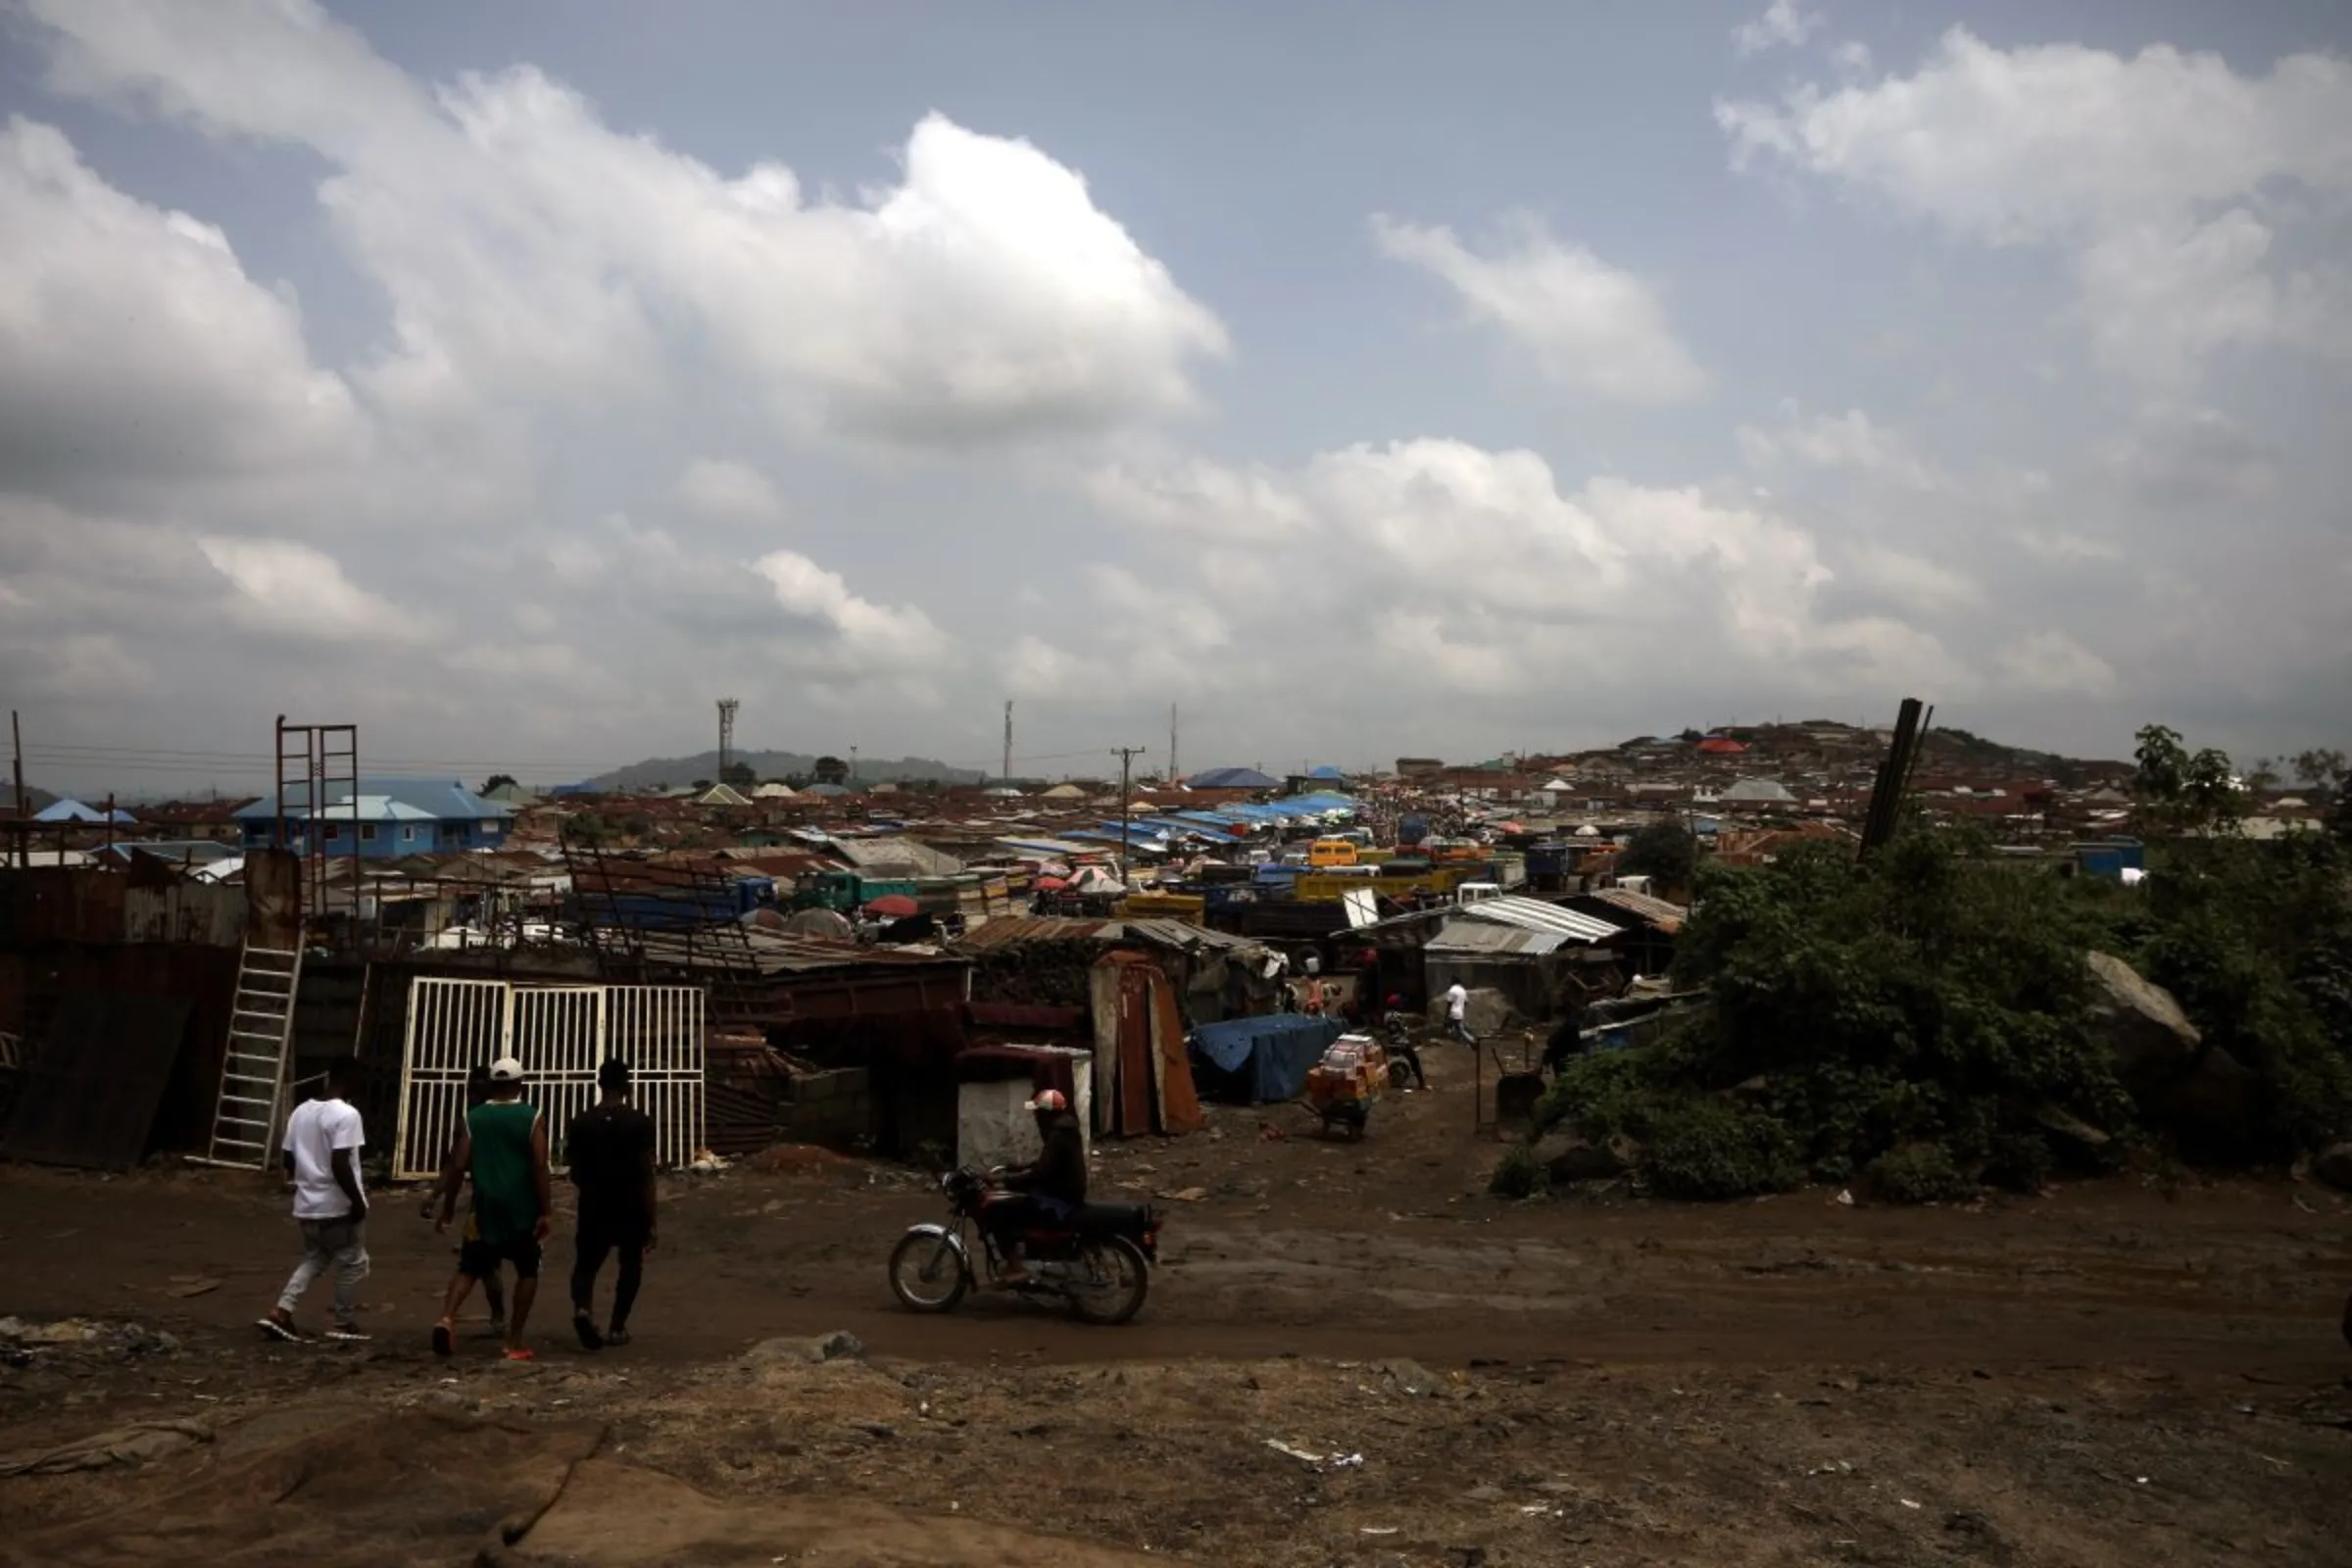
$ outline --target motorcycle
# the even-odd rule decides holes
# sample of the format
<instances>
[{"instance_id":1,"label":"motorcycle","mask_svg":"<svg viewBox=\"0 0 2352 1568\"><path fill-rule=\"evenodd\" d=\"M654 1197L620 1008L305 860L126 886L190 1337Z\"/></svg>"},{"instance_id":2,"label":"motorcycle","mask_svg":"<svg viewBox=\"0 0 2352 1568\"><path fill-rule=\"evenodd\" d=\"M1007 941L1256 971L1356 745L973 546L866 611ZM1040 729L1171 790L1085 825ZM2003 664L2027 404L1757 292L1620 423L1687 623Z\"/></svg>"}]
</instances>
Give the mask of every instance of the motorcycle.
<instances>
[{"instance_id":1,"label":"motorcycle","mask_svg":"<svg viewBox=\"0 0 2352 1568\"><path fill-rule=\"evenodd\" d=\"M1149 1294L1151 1269L1157 1262L1158 1213L1146 1204L1088 1202L1065 1222L1030 1225L1021 1235L1028 1278L1005 1288L1030 1299L1060 1300L1082 1321L1110 1326L1127 1323L1140 1312ZM965 1234L976 1229L982 1241L978 1263L992 1287L1000 1282L1006 1264L981 1215L989 1204L1015 1200L973 1170L959 1169L943 1174L940 1184L951 1210L951 1224L916 1224L904 1235L891 1253L889 1269L893 1293L909 1310L932 1313L951 1311L977 1283L973 1253Z\"/></svg>"}]
</instances>

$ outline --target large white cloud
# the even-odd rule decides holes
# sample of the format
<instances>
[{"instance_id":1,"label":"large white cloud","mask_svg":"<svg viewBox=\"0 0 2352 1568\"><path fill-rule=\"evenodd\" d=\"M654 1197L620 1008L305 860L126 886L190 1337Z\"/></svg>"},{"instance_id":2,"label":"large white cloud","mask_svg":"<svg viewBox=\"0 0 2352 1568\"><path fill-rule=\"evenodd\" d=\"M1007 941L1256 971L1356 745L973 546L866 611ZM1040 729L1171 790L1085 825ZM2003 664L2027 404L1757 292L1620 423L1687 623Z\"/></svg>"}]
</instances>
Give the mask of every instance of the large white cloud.
<instances>
[{"instance_id":1,"label":"large white cloud","mask_svg":"<svg viewBox=\"0 0 2352 1568\"><path fill-rule=\"evenodd\" d=\"M141 7L124 0L33 0L32 11L62 39L52 81L70 90L147 104L209 131L305 144L336 167L320 197L353 262L389 294L397 348L374 369L375 390L394 407L452 417L525 394L536 404L580 410L737 393L794 426L822 423L900 440L957 441L1115 423L1186 411L1197 403L1189 367L1227 350L1223 326L1094 202L1082 177L1027 142L976 133L934 114L905 143L900 180L853 201L810 196L789 167L764 162L732 178L653 139L608 126L582 96L528 66L429 90L388 66L354 32L304 0L256 0L200 8Z\"/></svg>"},{"instance_id":2,"label":"large white cloud","mask_svg":"<svg viewBox=\"0 0 2352 1568\"><path fill-rule=\"evenodd\" d=\"M1772 0L1762 14L1741 24L1733 30L1736 51L1744 58L1782 47L1802 45L1826 24L1824 14L1803 10L1796 0Z\"/></svg>"},{"instance_id":3,"label":"large white cloud","mask_svg":"<svg viewBox=\"0 0 2352 1568\"><path fill-rule=\"evenodd\" d=\"M1715 111L1739 168L1781 167L1826 179L1987 245L2058 245L2072 260L2093 347L2115 368L2162 384L2184 379L2203 358L2225 347L2352 347L2351 297L2341 268L2273 255L2281 232L2310 233L2321 250L2340 242L2345 199L2352 194L2352 61L2332 54L2293 54L2261 74L2240 74L2219 56L2155 45L2130 56L2071 43L2001 50L1960 26L1949 31L1915 73L1828 90L1802 83L1777 102L1722 101Z\"/></svg>"},{"instance_id":4,"label":"large white cloud","mask_svg":"<svg viewBox=\"0 0 2352 1568\"><path fill-rule=\"evenodd\" d=\"M1472 318L1496 329L1531 356L1548 379L1598 398L1641 404L1684 402L1706 388L1706 377L1675 332L1656 288L1637 275L1603 261L1587 248L1555 239L1540 220L1524 213L1508 219L1495 245L1483 252L1466 245L1448 227L1419 225L1379 216L1372 226L1382 254L1429 272L1452 287Z\"/></svg>"},{"instance_id":5,"label":"large white cloud","mask_svg":"<svg viewBox=\"0 0 2352 1568\"><path fill-rule=\"evenodd\" d=\"M421 641L436 630L428 619L404 612L380 596L353 583L336 561L313 547L295 541L206 535L196 541L205 558L237 590L231 611L245 623L262 632L291 636L307 642L406 643Z\"/></svg>"},{"instance_id":6,"label":"large white cloud","mask_svg":"<svg viewBox=\"0 0 2352 1568\"><path fill-rule=\"evenodd\" d=\"M187 215L139 202L100 180L55 128L18 118L0 134L0 484L121 491L166 479L176 484L277 483L350 462L364 446L363 425L344 382L310 363L298 313L289 299L250 279L221 231Z\"/></svg>"},{"instance_id":7,"label":"large white cloud","mask_svg":"<svg viewBox=\"0 0 2352 1568\"><path fill-rule=\"evenodd\" d=\"M741 521L771 522L783 516L783 503L766 477L751 466L734 460L703 459L691 461L677 482L677 496L690 510L710 517Z\"/></svg>"},{"instance_id":8,"label":"large white cloud","mask_svg":"<svg viewBox=\"0 0 2352 1568\"><path fill-rule=\"evenodd\" d=\"M1784 405L1782 421L1775 427L1741 424L1734 434L1742 456L1749 464L1769 470L1788 466L1851 471L1887 479L1909 489L1934 490L1943 481L1935 468L1917 454L1907 440L1875 421L1864 410L1850 409L1841 415L1806 415L1792 402Z\"/></svg>"},{"instance_id":9,"label":"large white cloud","mask_svg":"<svg viewBox=\"0 0 2352 1568\"><path fill-rule=\"evenodd\" d=\"M1973 678L1933 633L1879 614L1838 615L1828 602L1837 577L1810 531L1782 514L1691 487L1652 486L1603 476L1567 490L1539 454L1424 438L1322 452L1291 470L1223 471L1200 459L1169 462L1159 473L1136 462L1085 481L1087 494L1171 551L1213 593L1223 614L1210 621L1164 588L1158 612L1124 602L1093 627L1081 615L1063 638L1034 632L1005 656L1005 673L1039 691L1092 691L1104 677L1070 642L1082 633L1116 651L1110 676L1157 662L1175 666L1183 689L1255 690L1306 653L1345 683L1352 672L1375 675L1384 699L1417 705L1447 698L1527 702L1530 721L1562 724L1594 685L1636 678L1645 693L1692 702L1738 690L1806 693L1926 678L1966 685ZM1253 514L1280 516L1283 527L1250 532L1244 524Z\"/></svg>"}]
</instances>

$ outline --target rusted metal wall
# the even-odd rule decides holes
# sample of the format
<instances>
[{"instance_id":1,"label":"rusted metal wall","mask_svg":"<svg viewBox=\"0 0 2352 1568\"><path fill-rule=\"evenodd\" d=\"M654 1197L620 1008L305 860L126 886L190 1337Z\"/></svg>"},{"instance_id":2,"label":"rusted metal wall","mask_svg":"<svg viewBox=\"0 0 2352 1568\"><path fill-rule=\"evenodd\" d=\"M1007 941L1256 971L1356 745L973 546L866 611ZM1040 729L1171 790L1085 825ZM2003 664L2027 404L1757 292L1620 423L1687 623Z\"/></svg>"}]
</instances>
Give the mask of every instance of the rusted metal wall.
<instances>
[{"instance_id":1,"label":"rusted metal wall","mask_svg":"<svg viewBox=\"0 0 2352 1568\"><path fill-rule=\"evenodd\" d=\"M247 918L247 901L243 889L183 880L163 888L130 887L124 891L122 940L131 943L183 943L213 947L237 947L243 940Z\"/></svg>"},{"instance_id":2,"label":"rusted metal wall","mask_svg":"<svg viewBox=\"0 0 2352 1568\"><path fill-rule=\"evenodd\" d=\"M233 948L242 941L248 915L245 891L174 877L169 879L97 867L36 867L0 870L0 950L28 951L50 943L122 944L178 943Z\"/></svg>"},{"instance_id":3,"label":"rusted metal wall","mask_svg":"<svg viewBox=\"0 0 2352 1568\"><path fill-rule=\"evenodd\" d=\"M192 1005L187 1031L154 1125L151 1146L164 1151L199 1150L208 1136L224 1058L239 957L237 949L181 944L113 944L50 943L29 952L0 952L0 1031L18 1029L33 1051L45 1047L60 999L74 992L185 998Z\"/></svg>"},{"instance_id":4,"label":"rusted metal wall","mask_svg":"<svg viewBox=\"0 0 2352 1568\"><path fill-rule=\"evenodd\" d=\"M290 850L265 849L248 853L244 867L245 896L248 909L248 928L255 946L280 951L292 951L301 945L303 921L301 861Z\"/></svg>"},{"instance_id":5,"label":"rusted metal wall","mask_svg":"<svg viewBox=\"0 0 2352 1568\"><path fill-rule=\"evenodd\" d=\"M248 924L248 893L186 879L170 867L134 862L128 871L92 867L41 867L0 870L0 1032L21 1033L29 1052L47 1047L61 999L74 994L181 999L190 1004L188 1024L153 1127L152 1148L187 1152L204 1147L219 1092L242 941Z\"/></svg>"},{"instance_id":6,"label":"rusted metal wall","mask_svg":"<svg viewBox=\"0 0 2352 1568\"><path fill-rule=\"evenodd\" d=\"M51 942L122 942L128 878L119 872L80 867L29 867L0 871L0 950L21 949Z\"/></svg>"}]
</instances>

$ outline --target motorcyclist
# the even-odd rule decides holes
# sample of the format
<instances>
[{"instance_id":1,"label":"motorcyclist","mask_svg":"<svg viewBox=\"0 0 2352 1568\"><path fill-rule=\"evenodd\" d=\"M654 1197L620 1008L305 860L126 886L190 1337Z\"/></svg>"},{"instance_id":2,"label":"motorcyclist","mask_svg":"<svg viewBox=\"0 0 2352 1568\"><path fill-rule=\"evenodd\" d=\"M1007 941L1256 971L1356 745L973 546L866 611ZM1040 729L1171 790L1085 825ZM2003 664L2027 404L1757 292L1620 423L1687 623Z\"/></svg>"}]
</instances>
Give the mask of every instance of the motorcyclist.
<instances>
[{"instance_id":1,"label":"motorcyclist","mask_svg":"<svg viewBox=\"0 0 2352 1568\"><path fill-rule=\"evenodd\" d=\"M1411 1070L1417 1087L1424 1090L1428 1087L1422 1062L1412 1039L1412 1022L1403 1009L1403 998L1393 993L1388 999L1384 1022L1389 1054L1403 1060Z\"/></svg>"},{"instance_id":2,"label":"motorcyclist","mask_svg":"<svg viewBox=\"0 0 2352 1568\"><path fill-rule=\"evenodd\" d=\"M1006 1265L998 1278L1005 1286L1027 1283L1029 1276L1023 1256L1023 1236L1030 1227L1064 1222L1086 1201L1088 1172L1083 1133L1061 1091L1046 1088L1024 1105L1034 1114L1042 1146L1040 1156L1028 1165L1010 1168L998 1175L999 1188L1019 1197L988 1203L982 1216Z\"/></svg>"}]
</instances>

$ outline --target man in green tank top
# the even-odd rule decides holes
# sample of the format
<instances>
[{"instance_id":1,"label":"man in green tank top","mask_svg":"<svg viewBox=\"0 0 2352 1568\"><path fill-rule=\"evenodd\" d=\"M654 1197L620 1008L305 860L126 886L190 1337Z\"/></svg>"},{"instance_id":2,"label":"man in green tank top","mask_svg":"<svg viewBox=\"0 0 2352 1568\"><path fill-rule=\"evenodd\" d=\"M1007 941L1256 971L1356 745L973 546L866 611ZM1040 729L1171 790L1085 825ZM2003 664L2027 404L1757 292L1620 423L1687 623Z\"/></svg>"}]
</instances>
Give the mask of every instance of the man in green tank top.
<instances>
[{"instance_id":1,"label":"man in green tank top","mask_svg":"<svg viewBox=\"0 0 2352 1568\"><path fill-rule=\"evenodd\" d=\"M466 1112L465 1129L440 1183L440 1210L436 1230L445 1230L454 1218L457 1193L465 1173L471 1175L473 1202L464 1235L458 1270L445 1298L444 1313L431 1334L436 1354L453 1353L457 1316L477 1280L495 1277L501 1262L514 1265L516 1281L509 1315L506 1359L520 1361L534 1359L522 1337L535 1293L543 1244L553 1223L547 1125L540 1108L522 1101L522 1065L511 1055L491 1064L489 1098Z\"/></svg>"}]
</instances>

